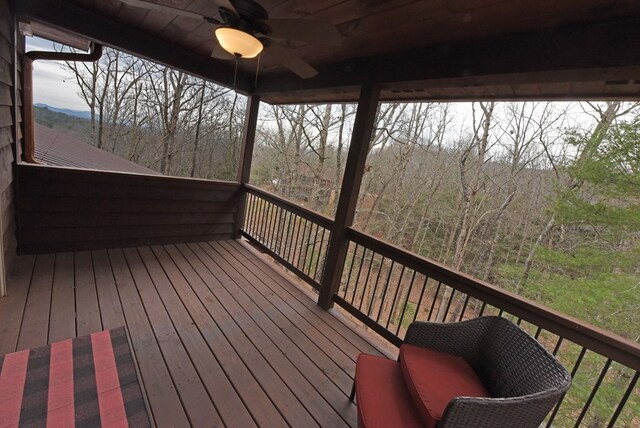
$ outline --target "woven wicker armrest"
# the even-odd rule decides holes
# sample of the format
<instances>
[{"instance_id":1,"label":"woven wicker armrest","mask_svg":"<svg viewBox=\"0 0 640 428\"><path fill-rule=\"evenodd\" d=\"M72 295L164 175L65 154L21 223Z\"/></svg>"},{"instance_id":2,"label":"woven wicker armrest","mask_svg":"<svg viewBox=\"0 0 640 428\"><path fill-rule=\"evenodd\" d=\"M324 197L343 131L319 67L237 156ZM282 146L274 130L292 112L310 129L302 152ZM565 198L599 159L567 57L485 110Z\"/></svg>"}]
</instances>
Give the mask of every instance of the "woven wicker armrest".
<instances>
[{"instance_id":1,"label":"woven wicker armrest","mask_svg":"<svg viewBox=\"0 0 640 428\"><path fill-rule=\"evenodd\" d=\"M438 426L440 428L538 428L541 422L553 407L564 391L558 390L552 390L521 397L505 398L490 398L460 397L453 400L448 405Z\"/></svg>"}]
</instances>

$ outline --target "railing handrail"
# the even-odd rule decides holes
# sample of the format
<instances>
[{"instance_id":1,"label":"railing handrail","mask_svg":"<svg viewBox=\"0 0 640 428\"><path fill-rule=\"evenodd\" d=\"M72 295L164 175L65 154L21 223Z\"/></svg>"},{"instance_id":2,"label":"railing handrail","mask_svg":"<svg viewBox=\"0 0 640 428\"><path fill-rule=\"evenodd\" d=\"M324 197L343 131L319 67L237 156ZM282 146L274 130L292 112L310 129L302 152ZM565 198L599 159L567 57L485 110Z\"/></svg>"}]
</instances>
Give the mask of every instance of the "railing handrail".
<instances>
[{"instance_id":1,"label":"railing handrail","mask_svg":"<svg viewBox=\"0 0 640 428\"><path fill-rule=\"evenodd\" d=\"M325 228L332 232L334 225L334 221L330 218L307 208L301 206L294 202L249 184L244 184L244 187L248 192L261 197L270 202L282 208L285 208L292 212Z\"/></svg>"},{"instance_id":2,"label":"railing handrail","mask_svg":"<svg viewBox=\"0 0 640 428\"><path fill-rule=\"evenodd\" d=\"M567 315L486 282L450 268L362 232L348 227L346 236L353 242L395 261L469 295L562 337L636 370L640 370L640 344L613 333Z\"/></svg>"},{"instance_id":3,"label":"railing handrail","mask_svg":"<svg viewBox=\"0 0 640 428\"><path fill-rule=\"evenodd\" d=\"M351 241L438 281L479 300L496 307L552 333L636 370L640 370L640 344L616 334L560 312L484 281L448 267L438 262L428 259L368 234L351 228L347 228L347 238ZM286 199L245 183L245 190L280 207L288 210L331 231L334 226L333 220L325 216Z\"/></svg>"},{"instance_id":4,"label":"railing handrail","mask_svg":"<svg viewBox=\"0 0 640 428\"><path fill-rule=\"evenodd\" d=\"M22 162L17 162L17 168L28 168L52 171L60 175L72 175L80 173L87 177L131 178L139 177L151 181L157 181L166 184L177 183L179 184L188 182L195 185L200 184L207 186L215 185L221 187L228 187L234 191L238 190L241 186L239 182L234 181L188 177L172 176L160 174L154 174L138 172L124 171L105 170L90 168L51 165Z\"/></svg>"}]
</instances>

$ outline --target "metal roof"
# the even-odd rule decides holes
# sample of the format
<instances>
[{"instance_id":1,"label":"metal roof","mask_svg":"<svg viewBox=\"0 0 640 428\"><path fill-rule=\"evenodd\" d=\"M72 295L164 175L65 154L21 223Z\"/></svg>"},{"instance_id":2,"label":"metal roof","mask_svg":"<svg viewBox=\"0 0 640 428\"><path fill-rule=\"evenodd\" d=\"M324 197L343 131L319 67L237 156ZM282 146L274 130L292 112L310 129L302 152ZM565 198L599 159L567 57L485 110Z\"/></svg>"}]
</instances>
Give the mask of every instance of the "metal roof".
<instances>
[{"instance_id":1,"label":"metal roof","mask_svg":"<svg viewBox=\"0 0 640 428\"><path fill-rule=\"evenodd\" d=\"M47 127L40 124L35 124L35 156L36 160L48 165L90 169L147 174L162 175L157 172L120 157L116 155L85 143L75 137L65 134L59 130Z\"/></svg>"}]
</instances>

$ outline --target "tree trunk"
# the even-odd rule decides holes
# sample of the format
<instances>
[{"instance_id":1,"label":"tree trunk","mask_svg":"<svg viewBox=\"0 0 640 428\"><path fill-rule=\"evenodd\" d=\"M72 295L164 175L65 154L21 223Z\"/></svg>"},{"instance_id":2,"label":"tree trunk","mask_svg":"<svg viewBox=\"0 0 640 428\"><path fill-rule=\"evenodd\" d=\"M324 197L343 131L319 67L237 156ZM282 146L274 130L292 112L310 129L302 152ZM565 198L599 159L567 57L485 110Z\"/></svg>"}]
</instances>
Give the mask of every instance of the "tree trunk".
<instances>
[{"instance_id":1,"label":"tree trunk","mask_svg":"<svg viewBox=\"0 0 640 428\"><path fill-rule=\"evenodd\" d=\"M190 177L195 177L195 174L197 162L197 157L199 146L201 124L203 113L204 98L206 86L206 81L203 80L202 84L200 97L198 109L198 113L195 132L194 147L191 166Z\"/></svg>"},{"instance_id":2,"label":"tree trunk","mask_svg":"<svg viewBox=\"0 0 640 428\"><path fill-rule=\"evenodd\" d=\"M552 216L547 223L545 227L538 237L535 243L531 248L525 261L523 273L521 278L516 287L516 293L520 293L523 286L525 286L530 274L530 272L534 259L535 253L537 249L542 243L546 238L552 230L555 225L555 218L556 217Z\"/></svg>"}]
</instances>

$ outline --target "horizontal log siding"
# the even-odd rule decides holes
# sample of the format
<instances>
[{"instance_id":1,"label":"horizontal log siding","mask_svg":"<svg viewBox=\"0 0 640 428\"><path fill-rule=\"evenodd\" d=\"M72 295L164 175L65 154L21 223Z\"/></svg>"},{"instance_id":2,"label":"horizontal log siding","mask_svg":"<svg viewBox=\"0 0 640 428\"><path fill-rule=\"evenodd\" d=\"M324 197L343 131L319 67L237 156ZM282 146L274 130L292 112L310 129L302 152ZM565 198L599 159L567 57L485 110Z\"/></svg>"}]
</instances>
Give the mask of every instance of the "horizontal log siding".
<instances>
[{"instance_id":1,"label":"horizontal log siding","mask_svg":"<svg viewBox=\"0 0 640 428\"><path fill-rule=\"evenodd\" d=\"M21 137L21 131L20 127L21 115L16 115L15 86L15 49L13 41L14 25L13 17L7 0L0 0L0 208L1 223L0 242L3 247L4 263L5 271L10 273L16 253L15 222L14 208L13 175L12 166L14 162L14 148L16 136ZM15 121L13 116L17 116Z\"/></svg>"},{"instance_id":2,"label":"horizontal log siding","mask_svg":"<svg viewBox=\"0 0 640 428\"><path fill-rule=\"evenodd\" d=\"M18 177L17 205L19 222L18 233L18 245L21 254L110 248L227 239L232 237L239 187L236 183L96 171L22 164L17 167Z\"/></svg>"}]
</instances>

